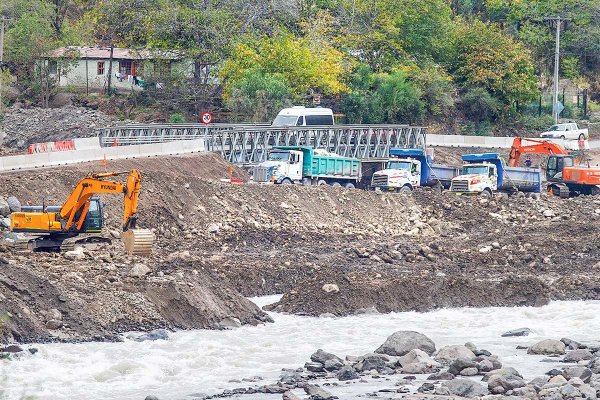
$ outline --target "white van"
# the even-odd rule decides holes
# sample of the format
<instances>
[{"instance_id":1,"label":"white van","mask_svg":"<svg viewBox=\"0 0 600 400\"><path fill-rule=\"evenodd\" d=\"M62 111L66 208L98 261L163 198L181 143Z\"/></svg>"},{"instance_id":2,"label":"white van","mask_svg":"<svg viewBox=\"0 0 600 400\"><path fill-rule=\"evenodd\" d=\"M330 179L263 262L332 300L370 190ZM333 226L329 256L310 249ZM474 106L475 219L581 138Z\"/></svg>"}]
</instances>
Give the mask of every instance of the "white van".
<instances>
[{"instance_id":1,"label":"white van","mask_svg":"<svg viewBox=\"0 0 600 400\"><path fill-rule=\"evenodd\" d=\"M275 127L288 126L313 126L334 125L333 111L331 109L318 107L314 108L307 108L303 106L295 106L295 107L283 109L279 113L271 125Z\"/></svg>"}]
</instances>

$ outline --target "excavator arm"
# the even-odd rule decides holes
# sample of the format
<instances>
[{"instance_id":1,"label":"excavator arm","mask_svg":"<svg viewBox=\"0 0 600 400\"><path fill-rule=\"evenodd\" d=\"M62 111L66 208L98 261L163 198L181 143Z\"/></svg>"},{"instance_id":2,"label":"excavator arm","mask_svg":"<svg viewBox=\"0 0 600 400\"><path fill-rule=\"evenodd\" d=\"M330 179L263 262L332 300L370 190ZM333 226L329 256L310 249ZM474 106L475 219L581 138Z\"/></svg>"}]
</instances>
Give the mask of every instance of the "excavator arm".
<instances>
[{"instance_id":1,"label":"excavator arm","mask_svg":"<svg viewBox=\"0 0 600 400\"><path fill-rule=\"evenodd\" d=\"M515 137L512 145L507 164L512 167L518 166L519 161L522 154L543 154L564 155L568 154L564 147L549 141L535 139ZM524 140L535 144L523 145Z\"/></svg>"},{"instance_id":2,"label":"excavator arm","mask_svg":"<svg viewBox=\"0 0 600 400\"><path fill-rule=\"evenodd\" d=\"M136 227L136 217L139 195L141 187L141 173L137 170L132 170L129 174L126 184L112 181L104 180L104 178L117 176L125 173L117 172L97 174L92 174L81 180L71 193L59 212L61 219L66 222L63 228L66 231L77 230L81 230L87 215L89 209L91 197L98 194L124 194L123 232Z\"/></svg>"}]
</instances>

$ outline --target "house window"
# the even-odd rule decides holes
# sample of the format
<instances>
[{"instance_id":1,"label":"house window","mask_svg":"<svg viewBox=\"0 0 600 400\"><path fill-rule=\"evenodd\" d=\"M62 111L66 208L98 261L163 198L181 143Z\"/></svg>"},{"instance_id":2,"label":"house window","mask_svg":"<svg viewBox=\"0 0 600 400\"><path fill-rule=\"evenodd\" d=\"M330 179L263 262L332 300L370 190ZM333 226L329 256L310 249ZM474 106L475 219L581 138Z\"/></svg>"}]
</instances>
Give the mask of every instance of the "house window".
<instances>
[{"instance_id":1,"label":"house window","mask_svg":"<svg viewBox=\"0 0 600 400\"><path fill-rule=\"evenodd\" d=\"M49 60L48 63L48 73L51 75L56 75L58 70L57 61L55 60Z\"/></svg>"},{"instance_id":2,"label":"house window","mask_svg":"<svg viewBox=\"0 0 600 400\"><path fill-rule=\"evenodd\" d=\"M132 61L128 60L123 60L121 61L120 62L120 71L121 75L126 76L132 75L133 63Z\"/></svg>"},{"instance_id":3,"label":"house window","mask_svg":"<svg viewBox=\"0 0 600 400\"><path fill-rule=\"evenodd\" d=\"M105 73L105 62L103 61L97 63L97 75L104 75Z\"/></svg>"}]
</instances>

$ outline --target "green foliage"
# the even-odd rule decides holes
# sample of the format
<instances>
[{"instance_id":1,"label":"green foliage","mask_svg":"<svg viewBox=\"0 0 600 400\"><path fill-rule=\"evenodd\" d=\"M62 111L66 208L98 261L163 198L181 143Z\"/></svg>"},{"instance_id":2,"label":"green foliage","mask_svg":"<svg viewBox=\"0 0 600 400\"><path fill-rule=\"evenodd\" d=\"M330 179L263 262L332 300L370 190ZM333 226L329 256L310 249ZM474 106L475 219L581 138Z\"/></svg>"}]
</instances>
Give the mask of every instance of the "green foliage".
<instances>
[{"instance_id":1,"label":"green foliage","mask_svg":"<svg viewBox=\"0 0 600 400\"><path fill-rule=\"evenodd\" d=\"M351 85L351 91L342 102L342 109L350 123L408 123L420 121L424 115L425 105L420 98L421 93L415 85L408 80L404 72L398 71L389 74L383 73L377 74L372 72L368 66L361 64L354 75Z\"/></svg>"},{"instance_id":2,"label":"green foliage","mask_svg":"<svg viewBox=\"0 0 600 400\"><path fill-rule=\"evenodd\" d=\"M420 67L413 63L412 65L399 67L398 70L403 71L419 90L421 94L421 100L424 102L427 114L436 117L448 115L449 111L454 107L454 94L456 90L453 84L452 78L444 70L441 66L433 64Z\"/></svg>"},{"instance_id":3,"label":"green foliage","mask_svg":"<svg viewBox=\"0 0 600 400\"><path fill-rule=\"evenodd\" d=\"M186 121L185 117L183 114L179 113L175 113L170 115L168 123L185 123Z\"/></svg>"},{"instance_id":4,"label":"green foliage","mask_svg":"<svg viewBox=\"0 0 600 400\"><path fill-rule=\"evenodd\" d=\"M464 114L469 120L477 122L489 122L494 120L498 117L501 106L498 100L493 97L484 88L473 88L463 95L460 104L460 106Z\"/></svg>"},{"instance_id":5,"label":"green foliage","mask_svg":"<svg viewBox=\"0 0 600 400\"><path fill-rule=\"evenodd\" d=\"M571 56L566 56L568 57L563 57L560 63L560 68L562 72L562 76L566 78L574 80L574 79L578 78L581 72L581 67L579 63L579 59L575 57Z\"/></svg>"},{"instance_id":6,"label":"green foliage","mask_svg":"<svg viewBox=\"0 0 600 400\"><path fill-rule=\"evenodd\" d=\"M264 74L278 74L285 79L295 99L302 99L314 91L326 94L336 94L342 92L346 88L342 80L344 69L342 62L343 55L335 49L319 46L312 47L310 42L302 38L296 38L288 34L279 34L272 38L264 36L254 43L248 44L240 44L225 62L220 74L221 78L225 83L225 99L231 98L232 86L236 86L236 81L244 77L247 71L252 70L259 71Z\"/></svg>"},{"instance_id":7,"label":"green foliage","mask_svg":"<svg viewBox=\"0 0 600 400\"><path fill-rule=\"evenodd\" d=\"M458 20L452 38L452 47L451 56L447 62L450 72L454 75L457 82L468 88L481 88L488 92L494 97L501 101L504 106L501 112L505 115L515 102L522 103L534 99L538 93L537 82L531 57L527 49L522 45L500 31L496 26L478 21L469 24L464 21Z\"/></svg>"},{"instance_id":8,"label":"green foliage","mask_svg":"<svg viewBox=\"0 0 600 400\"><path fill-rule=\"evenodd\" d=\"M279 110L292 104L292 95L286 79L283 75L279 74L265 73L259 70L248 70L238 79L232 82L231 86L229 87L230 95L227 99L227 107L240 116L242 120L250 120L254 122L263 122L272 120Z\"/></svg>"}]
</instances>

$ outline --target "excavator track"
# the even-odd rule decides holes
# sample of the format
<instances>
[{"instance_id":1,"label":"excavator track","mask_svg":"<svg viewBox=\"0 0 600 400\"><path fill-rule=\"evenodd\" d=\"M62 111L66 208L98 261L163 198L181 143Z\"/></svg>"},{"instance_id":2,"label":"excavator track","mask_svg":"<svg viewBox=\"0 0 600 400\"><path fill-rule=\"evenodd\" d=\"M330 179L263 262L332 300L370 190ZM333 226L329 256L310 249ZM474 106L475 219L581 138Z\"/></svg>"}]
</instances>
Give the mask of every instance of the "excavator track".
<instances>
[{"instance_id":1,"label":"excavator track","mask_svg":"<svg viewBox=\"0 0 600 400\"><path fill-rule=\"evenodd\" d=\"M147 256L151 255L155 237L154 233L148 229L130 229L122 233L122 240L128 255Z\"/></svg>"}]
</instances>

